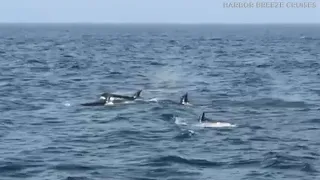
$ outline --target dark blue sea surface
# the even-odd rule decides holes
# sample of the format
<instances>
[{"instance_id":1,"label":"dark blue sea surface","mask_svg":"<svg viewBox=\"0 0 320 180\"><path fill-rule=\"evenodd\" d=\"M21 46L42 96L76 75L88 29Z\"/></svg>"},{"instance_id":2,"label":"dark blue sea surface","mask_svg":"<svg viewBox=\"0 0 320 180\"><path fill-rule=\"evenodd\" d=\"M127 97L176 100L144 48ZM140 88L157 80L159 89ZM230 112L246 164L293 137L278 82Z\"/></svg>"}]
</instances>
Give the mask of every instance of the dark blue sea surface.
<instances>
[{"instance_id":1,"label":"dark blue sea surface","mask_svg":"<svg viewBox=\"0 0 320 180\"><path fill-rule=\"evenodd\" d=\"M1 24L0 32L0 180L102 180L109 179L116 180L137 179L146 180L160 179L175 180L311 180L320 179L320 25L149 25L47 24ZM102 93L110 92L130 95L142 88L141 100L131 103L106 106L84 107L79 104L97 100ZM202 111L212 111L206 116L215 122L228 123L235 126L224 127L213 123L209 126L204 126L197 121ZM178 105L180 97L188 91L191 106Z\"/></svg>"}]
</instances>

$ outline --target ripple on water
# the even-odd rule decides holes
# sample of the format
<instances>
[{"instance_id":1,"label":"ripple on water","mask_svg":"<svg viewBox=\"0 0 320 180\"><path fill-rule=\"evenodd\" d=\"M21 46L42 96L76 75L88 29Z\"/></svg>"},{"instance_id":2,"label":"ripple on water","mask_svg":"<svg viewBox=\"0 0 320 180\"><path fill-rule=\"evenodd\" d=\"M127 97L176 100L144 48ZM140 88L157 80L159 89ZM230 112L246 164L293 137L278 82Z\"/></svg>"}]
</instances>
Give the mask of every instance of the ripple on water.
<instances>
[{"instance_id":1,"label":"ripple on water","mask_svg":"<svg viewBox=\"0 0 320 180\"><path fill-rule=\"evenodd\" d=\"M256 107L254 108L261 107L265 107L282 108L306 108L310 105L303 101L288 101L280 99L272 98L261 98L259 99L255 99L257 100L239 102L238 103L252 107Z\"/></svg>"},{"instance_id":2,"label":"ripple on water","mask_svg":"<svg viewBox=\"0 0 320 180\"><path fill-rule=\"evenodd\" d=\"M225 164L224 163L218 162L214 162L202 159L191 159L185 158L178 156L172 155L168 155L170 156L163 156L158 158L152 159L147 163L143 165L146 166L166 166L174 164L183 164L192 166L205 167L221 167Z\"/></svg>"},{"instance_id":3,"label":"ripple on water","mask_svg":"<svg viewBox=\"0 0 320 180\"><path fill-rule=\"evenodd\" d=\"M174 137L176 140L181 141L188 139L189 139L195 135L195 132L191 130L186 130L188 131L183 131Z\"/></svg>"},{"instance_id":4,"label":"ripple on water","mask_svg":"<svg viewBox=\"0 0 320 180\"><path fill-rule=\"evenodd\" d=\"M59 164L52 167L54 169L61 171L80 171L78 172L85 171L90 171L100 169L106 169L107 167L100 165L96 165L85 163L81 163L83 164L76 163L78 164Z\"/></svg>"},{"instance_id":5,"label":"ripple on water","mask_svg":"<svg viewBox=\"0 0 320 180\"><path fill-rule=\"evenodd\" d=\"M313 173L314 172L318 172L309 162L309 160L303 157L294 156L282 153L271 152L264 154L264 159L262 163L263 168L282 169L291 170L296 170Z\"/></svg>"}]
</instances>

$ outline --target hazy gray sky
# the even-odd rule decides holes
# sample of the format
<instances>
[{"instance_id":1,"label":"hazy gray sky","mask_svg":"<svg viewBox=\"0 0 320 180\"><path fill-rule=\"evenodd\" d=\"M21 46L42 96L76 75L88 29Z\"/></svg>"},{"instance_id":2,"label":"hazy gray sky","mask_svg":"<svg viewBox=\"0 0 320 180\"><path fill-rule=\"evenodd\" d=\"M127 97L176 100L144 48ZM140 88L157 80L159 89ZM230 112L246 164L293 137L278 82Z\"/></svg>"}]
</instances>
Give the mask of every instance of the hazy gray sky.
<instances>
[{"instance_id":1,"label":"hazy gray sky","mask_svg":"<svg viewBox=\"0 0 320 180\"><path fill-rule=\"evenodd\" d=\"M256 6L252 8L223 8L223 2L248 2L249 0L2 0L0 7L0 22L91 22L95 23L100 22L107 22L158 23L320 23L320 0L309 0L308 2L316 2L317 8L268 8L262 9L256 7L257 2L272 2L273 0L250 0ZM282 0L285 4L289 2L306 2L305 0Z\"/></svg>"}]
</instances>

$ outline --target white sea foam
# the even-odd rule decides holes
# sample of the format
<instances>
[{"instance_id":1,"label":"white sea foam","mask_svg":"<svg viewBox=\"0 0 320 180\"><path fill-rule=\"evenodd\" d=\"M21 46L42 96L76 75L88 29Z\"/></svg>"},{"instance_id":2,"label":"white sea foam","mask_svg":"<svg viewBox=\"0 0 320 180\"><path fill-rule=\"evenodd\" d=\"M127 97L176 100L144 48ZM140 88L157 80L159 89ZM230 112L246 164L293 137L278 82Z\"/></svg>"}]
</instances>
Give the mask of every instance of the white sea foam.
<instances>
[{"instance_id":1,"label":"white sea foam","mask_svg":"<svg viewBox=\"0 0 320 180\"><path fill-rule=\"evenodd\" d=\"M106 102L105 105L107 106L111 106L115 104L112 102Z\"/></svg>"},{"instance_id":2,"label":"white sea foam","mask_svg":"<svg viewBox=\"0 0 320 180\"><path fill-rule=\"evenodd\" d=\"M68 107L72 105L71 104L67 102L63 104L65 105L64 106Z\"/></svg>"},{"instance_id":3,"label":"white sea foam","mask_svg":"<svg viewBox=\"0 0 320 180\"><path fill-rule=\"evenodd\" d=\"M185 119L177 117L175 117L175 124L180 125L187 125L186 121L185 120Z\"/></svg>"},{"instance_id":4,"label":"white sea foam","mask_svg":"<svg viewBox=\"0 0 320 180\"><path fill-rule=\"evenodd\" d=\"M222 122L204 122L202 123L196 124L196 126L201 127L207 127L216 128L231 127L236 127L236 125L234 124Z\"/></svg>"},{"instance_id":5,"label":"white sea foam","mask_svg":"<svg viewBox=\"0 0 320 180\"><path fill-rule=\"evenodd\" d=\"M191 126L206 128L222 128L233 127L237 127L237 125L225 122L204 122L202 123L192 123ZM184 126L188 125L188 124L185 118L176 117L174 118L175 120L175 124L180 125L184 125Z\"/></svg>"},{"instance_id":6,"label":"white sea foam","mask_svg":"<svg viewBox=\"0 0 320 180\"><path fill-rule=\"evenodd\" d=\"M157 98L153 98L147 101L151 102L158 102L158 99Z\"/></svg>"}]
</instances>

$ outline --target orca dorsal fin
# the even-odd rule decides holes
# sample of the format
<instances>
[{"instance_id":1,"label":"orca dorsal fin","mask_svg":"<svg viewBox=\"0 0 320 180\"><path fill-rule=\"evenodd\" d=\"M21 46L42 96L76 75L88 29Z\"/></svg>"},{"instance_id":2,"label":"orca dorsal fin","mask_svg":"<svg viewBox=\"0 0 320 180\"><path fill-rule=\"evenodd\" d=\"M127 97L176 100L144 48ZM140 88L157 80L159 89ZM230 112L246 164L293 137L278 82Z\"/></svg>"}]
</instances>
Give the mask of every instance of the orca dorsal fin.
<instances>
[{"instance_id":1,"label":"orca dorsal fin","mask_svg":"<svg viewBox=\"0 0 320 180\"><path fill-rule=\"evenodd\" d=\"M205 121L205 112L203 112L199 119L200 124L201 123Z\"/></svg>"},{"instance_id":2,"label":"orca dorsal fin","mask_svg":"<svg viewBox=\"0 0 320 180\"><path fill-rule=\"evenodd\" d=\"M185 93L180 99L180 104L184 104L189 103L188 98L188 93Z\"/></svg>"},{"instance_id":3,"label":"orca dorsal fin","mask_svg":"<svg viewBox=\"0 0 320 180\"><path fill-rule=\"evenodd\" d=\"M134 99L139 98L142 91L143 90L138 90L133 96Z\"/></svg>"}]
</instances>

